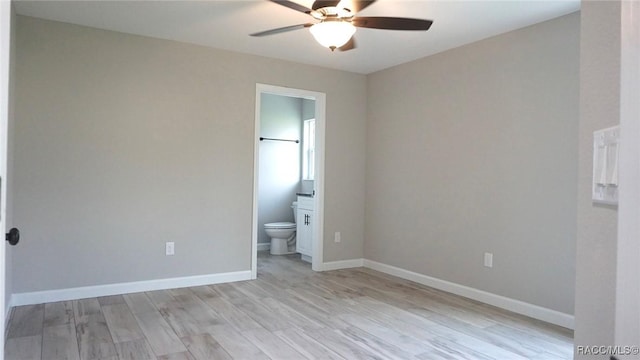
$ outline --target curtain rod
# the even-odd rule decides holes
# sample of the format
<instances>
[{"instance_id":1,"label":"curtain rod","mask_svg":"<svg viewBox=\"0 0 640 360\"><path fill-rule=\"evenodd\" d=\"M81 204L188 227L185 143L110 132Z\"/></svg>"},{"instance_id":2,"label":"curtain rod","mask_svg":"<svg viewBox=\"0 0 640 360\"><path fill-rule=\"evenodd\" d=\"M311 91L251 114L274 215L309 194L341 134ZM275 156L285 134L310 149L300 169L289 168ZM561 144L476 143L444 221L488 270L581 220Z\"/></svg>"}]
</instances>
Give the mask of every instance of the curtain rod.
<instances>
[{"instance_id":1,"label":"curtain rod","mask_svg":"<svg viewBox=\"0 0 640 360\"><path fill-rule=\"evenodd\" d=\"M274 138L260 137L260 141L267 140L275 141L292 142L298 143L301 141L297 140L280 139Z\"/></svg>"}]
</instances>

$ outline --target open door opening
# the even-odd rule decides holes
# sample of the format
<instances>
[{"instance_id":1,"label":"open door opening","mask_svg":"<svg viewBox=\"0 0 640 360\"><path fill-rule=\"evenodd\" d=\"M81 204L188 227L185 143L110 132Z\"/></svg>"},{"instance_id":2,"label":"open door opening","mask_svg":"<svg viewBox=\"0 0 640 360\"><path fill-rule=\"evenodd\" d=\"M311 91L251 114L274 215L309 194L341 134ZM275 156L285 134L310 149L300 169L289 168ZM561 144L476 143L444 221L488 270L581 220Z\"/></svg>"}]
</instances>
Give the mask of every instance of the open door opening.
<instances>
[{"instance_id":1,"label":"open door opening","mask_svg":"<svg viewBox=\"0 0 640 360\"><path fill-rule=\"evenodd\" d=\"M252 279L257 278L258 251L269 251L273 254L300 253L302 260L311 261L311 266L314 271L322 271L323 262L324 166L326 96L324 93L262 84L256 84L256 95L254 154L254 173L251 262ZM274 223L274 226L287 226L296 230L287 248L287 239L269 239L265 231L264 216L265 203L279 202L290 203L291 199L298 200L291 205L297 214L295 224L290 222ZM288 198L266 199L265 192L271 195L279 191L264 191L264 180L261 193L261 176L273 178L273 174L268 174L264 171L266 158L272 151L278 151L294 163L290 168L275 169L271 172L285 175L289 173L288 180L282 180L285 188L287 181L295 186L296 190L288 190ZM273 126L263 126L263 115L275 97L295 105L299 101L300 114L298 131L279 130L274 132ZM282 205L278 211L291 213L287 206ZM271 160L274 167L283 166L276 161Z\"/></svg>"}]
</instances>

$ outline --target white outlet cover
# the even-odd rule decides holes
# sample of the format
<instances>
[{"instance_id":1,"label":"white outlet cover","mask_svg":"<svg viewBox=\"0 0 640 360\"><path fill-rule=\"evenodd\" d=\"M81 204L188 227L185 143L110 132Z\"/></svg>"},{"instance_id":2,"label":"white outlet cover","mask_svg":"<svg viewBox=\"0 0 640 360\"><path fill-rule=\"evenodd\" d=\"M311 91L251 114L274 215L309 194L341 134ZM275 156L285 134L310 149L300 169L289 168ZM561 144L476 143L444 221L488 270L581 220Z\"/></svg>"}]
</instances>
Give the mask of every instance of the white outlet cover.
<instances>
[{"instance_id":1,"label":"white outlet cover","mask_svg":"<svg viewBox=\"0 0 640 360\"><path fill-rule=\"evenodd\" d=\"M493 265L493 254L491 253L485 253L484 256L484 266L487 267L491 268Z\"/></svg>"},{"instance_id":2,"label":"white outlet cover","mask_svg":"<svg viewBox=\"0 0 640 360\"><path fill-rule=\"evenodd\" d=\"M175 253L175 246L174 242L167 242L166 244L165 251L166 255L174 255Z\"/></svg>"}]
</instances>

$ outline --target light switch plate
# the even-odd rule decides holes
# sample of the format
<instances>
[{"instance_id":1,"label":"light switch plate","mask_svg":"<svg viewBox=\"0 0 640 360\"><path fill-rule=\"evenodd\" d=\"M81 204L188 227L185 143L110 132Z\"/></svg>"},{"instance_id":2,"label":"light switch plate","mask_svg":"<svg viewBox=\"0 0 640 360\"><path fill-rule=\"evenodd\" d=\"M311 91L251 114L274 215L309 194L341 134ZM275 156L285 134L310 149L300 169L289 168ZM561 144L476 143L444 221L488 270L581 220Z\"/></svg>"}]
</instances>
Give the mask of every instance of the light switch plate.
<instances>
[{"instance_id":1,"label":"light switch plate","mask_svg":"<svg viewBox=\"0 0 640 360\"><path fill-rule=\"evenodd\" d=\"M592 199L594 203L613 205L618 205L618 164L619 142L619 126L607 128L595 131L593 135L593 170L592 193Z\"/></svg>"}]
</instances>

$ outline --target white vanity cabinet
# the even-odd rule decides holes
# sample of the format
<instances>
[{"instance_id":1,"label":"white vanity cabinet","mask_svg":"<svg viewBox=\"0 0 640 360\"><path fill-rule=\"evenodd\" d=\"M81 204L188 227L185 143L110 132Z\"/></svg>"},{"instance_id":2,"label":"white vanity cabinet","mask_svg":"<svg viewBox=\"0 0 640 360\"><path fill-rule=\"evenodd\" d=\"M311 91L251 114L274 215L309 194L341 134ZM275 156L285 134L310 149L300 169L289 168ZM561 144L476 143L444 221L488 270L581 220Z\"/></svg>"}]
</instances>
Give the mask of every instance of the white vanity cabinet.
<instances>
[{"instance_id":1,"label":"white vanity cabinet","mask_svg":"<svg viewBox=\"0 0 640 360\"><path fill-rule=\"evenodd\" d=\"M296 234L296 252L303 254L303 260L305 260L305 256L311 259L312 255L313 224L314 208L314 197L298 196Z\"/></svg>"}]
</instances>

